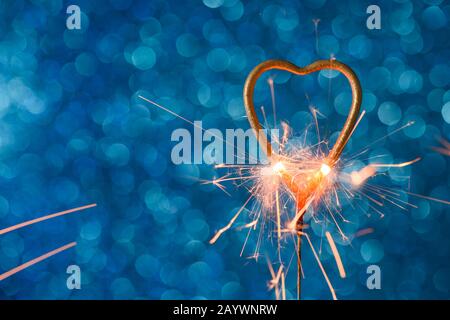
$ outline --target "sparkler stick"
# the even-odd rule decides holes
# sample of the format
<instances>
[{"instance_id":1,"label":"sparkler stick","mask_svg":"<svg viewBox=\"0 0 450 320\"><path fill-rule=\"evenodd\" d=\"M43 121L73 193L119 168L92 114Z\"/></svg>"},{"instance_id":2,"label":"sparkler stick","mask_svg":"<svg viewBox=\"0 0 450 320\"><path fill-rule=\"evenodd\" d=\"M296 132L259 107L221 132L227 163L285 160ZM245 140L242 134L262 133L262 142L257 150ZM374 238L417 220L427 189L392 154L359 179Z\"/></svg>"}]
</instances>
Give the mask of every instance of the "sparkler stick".
<instances>
[{"instance_id":1,"label":"sparkler stick","mask_svg":"<svg viewBox=\"0 0 450 320\"><path fill-rule=\"evenodd\" d=\"M268 60L256 66L250 73L246 80L244 87L243 95L246 112L250 124L256 136L259 143L269 159L275 166L283 181L295 196L298 211L295 222L297 230L300 231L302 226L302 217L321 184L325 176L328 175L337 162L346 144L350 138L357 124L362 98L362 92L359 80L353 71L346 65L334 59L329 60L319 60L305 67L299 67L287 61L281 60ZM253 99L254 89L258 79L264 72L275 69L287 71L297 75L306 75L318 71L326 69L330 69L339 71L348 79L352 92L352 102L348 116L343 128L337 140L329 154L320 168L299 185L284 167L282 160L277 155L272 153L272 146L263 130L255 110ZM300 237L304 233L298 232L298 297L300 300L301 272L301 241Z\"/></svg>"}]
</instances>

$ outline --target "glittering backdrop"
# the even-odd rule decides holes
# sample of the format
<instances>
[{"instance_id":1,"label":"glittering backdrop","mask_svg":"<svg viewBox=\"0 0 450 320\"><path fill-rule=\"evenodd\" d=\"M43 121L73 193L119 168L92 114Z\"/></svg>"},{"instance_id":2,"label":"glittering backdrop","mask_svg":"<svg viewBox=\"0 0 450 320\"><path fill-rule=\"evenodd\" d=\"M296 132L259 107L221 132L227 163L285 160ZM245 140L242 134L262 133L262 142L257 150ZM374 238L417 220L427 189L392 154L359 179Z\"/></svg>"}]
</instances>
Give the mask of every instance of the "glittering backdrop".
<instances>
[{"instance_id":1,"label":"glittering backdrop","mask_svg":"<svg viewBox=\"0 0 450 320\"><path fill-rule=\"evenodd\" d=\"M351 66L360 77L364 95L362 107L368 113L345 150L348 155L412 120L416 124L373 146L369 155L382 154L385 162L406 161L419 156L424 159L413 166L387 170L379 183L445 199L449 198L448 159L432 150L440 136L450 138L449 4L438 0L416 1L253 1L229 0L179 1L112 0L107 1L34 1L8 0L0 2L0 225L4 227L45 214L96 202L97 207L0 236L0 273L76 239L78 246L0 282L0 297L5 299L88 298L164 299L191 298L274 298L267 289L268 271L264 259L257 262L239 256L246 233L230 231L213 246L207 244L214 231L224 225L248 197L244 190L229 190L233 197L184 177L212 178L216 171L207 165L175 166L170 161L172 129L190 126L136 98L139 93L193 120L202 120L206 128L248 128L241 96L245 76L258 63L269 58L285 58L301 66L332 55ZM332 255L323 245L322 259L340 299L385 299L450 298L450 208L432 201L403 196L418 207L407 211L388 205L383 209L384 218L368 209L367 199L357 210L345 205L344 213L351 222L342 227L350 234L371 226L375 233L354 239L352 245L338 246L349 277L340 280ZM326 118L319 119L324 136L333 138L344 122L351 95L344 77L325 71L301 78L275 72L275 88L279 119L286 119L299 132L311 119L305 94ZM329 291L309 249L304 247L305 279L303 283L303 299L330 298ZM69 291L66 287L66 267L72 263L81 266L82 290ZM78 4L83 12L81 30L66 30L67 5ZM369 264L381 265L383 289L370 291L365 286ZM382 30L366 29L366 7L372 3L381 6ZM270 106L270 89L263 83L257 87L257 104ZM311 226L314 245L320 246L321 227ZM295 279L288 278L288 297L295 295ZM251 249L257 239L251 237L248 244ZM316 32L313 19L319 19ZM328 229L336 235L332 224Z\"/></svg>"}]
</instances>

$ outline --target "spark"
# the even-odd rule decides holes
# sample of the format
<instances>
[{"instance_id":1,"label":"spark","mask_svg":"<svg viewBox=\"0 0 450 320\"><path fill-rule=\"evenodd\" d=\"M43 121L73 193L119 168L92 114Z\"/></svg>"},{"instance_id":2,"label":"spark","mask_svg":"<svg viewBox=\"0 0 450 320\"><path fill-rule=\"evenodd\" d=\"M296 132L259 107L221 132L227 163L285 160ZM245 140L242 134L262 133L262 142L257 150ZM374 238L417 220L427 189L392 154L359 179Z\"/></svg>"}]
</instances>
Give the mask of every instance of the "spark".
<instances>
[{"instance_id":1,"label":"spark","mask_svg":"<svg viewBox=\"0 0 450 320\"><path fill-rule=\"evenodd\" d=\"M400 168L411 165L421 160L422 158L418 157L412 160L400 163L392 164L376 163L370 164L364 167L358 171L353 171L350 175L350 180L352 185L356 187L362 185L365 181L374 176L377 172L377 168Z\"/></svg>"},{"instance_id":2,"label":"spark","mask_svg":"<svg viewBox=\"0 0 450 320\"><path fill-rule=\"evenodd\" d=\"M71 213L84 210L97 206L97 205L98 204L95 203L91 204L75 208L59 212L48 215L38 218L26 221L6 228L0 230L0 235L2 235L13 231L27 226L51 219Z\"/></svg>"},{"instance_id":3,"label":"spark","mask_svg":"<svg viewBox=\"0 0 450 320\"><path fill-rule=\"evenodd\" d=\"M267 262L269 270L272 276L272 278L269 282L269 286L268 284L269 289L274 289L275 291L276 300L279 300L280 296L280 279L282 278L283 270L283 265L280 265L280 266L276 274L273 268L273 266L269 259L270 258L267 258ZM281 284L282 288L282 292L285 292L284 286L285 287L284 281L283 279ZM285 296L285 293L282 294Z\"/></svg>"},{"instance_id":4,"label":"spark","mask_svg":"<svg viewBox=\"0 0 450 320\"><path fill-rule=\"evenodd\" d=\"M356 123L354 127L346 140L346 144L348 142L353 135L354 132L358 127L361 121L365 115L366 114L365 110L363 110L360 115L356 122Z\"/></svg>"},{"instance_id":5,"label":"spark","mask_svg":"<svg viewBox=\"0 0 450 320\"><path fill-rule=\"evenodd\" d=\"M59 253L69 249L77 245L75 241L65 245L31 260L8 271L0 275L0 281L2 281L11 276L21 271L34 265L55 255Z\"/></svg>"},{"instance_id":6,"label":"spark","mask_svg":"<svg viewBox=\"0 0 450 320\"><path fill-rule=\"evenodd\" d=\"M298 221L301 219L304 214L311 204L313 200L312 196L307 203L302 207L297 212L295 216L292 220L288 225L288 230L290 230L292 232L296 230Z\"/></svg>"},{"instance_id":7,"label":"spark","mask_svg":"<svg viewBox=\"0 0 450 320\"><path fill-rule=\"evenodd\" d=\"M357 151L354 156L349 159L355 158L360 155L370 150L370 146L371 147L377 143L385 140L389 137L411 126L416 122L414 121L409 121L409 122L402 126L377 139L366 145L365 146L362 150ZM365 113L365 110L362 112Z\"/></svg>"},{"instance_id":8,"label":"spark","mask_svg":"<svg viewBox=\"0 0 450 320\"><path fill-rule=\"evenodd\" d=\"M258 223L258 219L256 219L242 226L237 228L239 230L250 228L254 228L257 224Z\"/></svg>"},{"instance_id":9,"label":"spark","mask_svg":"<svg viewBox=\"0 0 450 320\"><path fill-rule=\"evenodd\" d=\"M250 196L244 204L233 217L226 226L225 226L219 230L217 232L214 236L209 242L210 244L214 244L221 235L226 231L231 228L231 227L237 219L246 206L253 196L254 195Z\"/></svg>"},{"instance_id":10,"label":"spark","mask_svg":"<svg viewBox=\"0 0 450 320\"><path fill-rule=\"evenodd\" d=\"M364 228L366 229L362 229L357 232L356 233L354 236L356 238L364 236L370 234L374 232L374 229L372 228Z\"/></svg>"},{"instance_id":11,"label":"spark","mask_svg":"<svg viewBox=\"0 0 450 320\"><path fill-rule=\"evenodd\" d=\"M278 242L280 242L281 236L281 214L280 205L279 194L279 190L276 190L275 194L276 196L276 208L277 222L277 226ZM278 248L280 248L280 244L278 244Z\"/></svg>"},{"instance_id":12,"label":"spark","mask_svg":"<svg viewBox=\"0 0 450 320\"><path fill-rule=\"evenodd\" d=\"M312 21L314 25L315 41L316 53L318 53L319 49L318 50L319 43L318 45L319 40L318 33L318 25L320 21L320 19L312 19Z\"/></svg>"},{"instance_id":13,"label":"spark","mask_svg":"<svg viewBox=\"0 0 450 320\"><path fill-rule=\"evenodd\" d=\"M370 166L366 166L359 171L353 171L350 175L351 182L354 186L358 186L362 185L365 181L374 175L377 171L375 167L368 165Z\"/></svg>"},{"instance_id":14,"label":"spark","mask_svg":"<svg viewBox=\"0 0 450 320\"><path fill-rule=\"evenodd\" d=\"M448 156L450 156L450 142L442 138L440 138L439 141L441 145L441 147L432 147L433 150L441 154Z\"/></svg>"},{"instance_id":15,"label":"spark","mask_svg":"<svg viewBox=\"0 0 450 320\"><path fill-rule=\"evenodd\" d=\"M310 104L309 108L311 113L313 117L316 130L317 138L317 139L320 144L321 139L320 137L320 133L318 119L317 115L319 114L319 115L323 116L314 106ZM309 98L307 95L307 99L309 100Z\"/></svg>"},{"instance_id":16,"label":"spark","mask_svg":"<svg viewBox=\"0 0 450 320\"><path fill-rule=\"evenodd\" d=\"M303 232L298 232L300 235L305 236L309 244L314 256L325 279L333 298L333 300L337 300L337 298L334 287L333 287L325 270L322 264L312 243L308 234Z\"/></svg>"},{"instance_id":17,"label":"spark","mask_svg":"<svg viewBox=\"0 0 450 320\"><path fill-rule=\"evenodd\" d=\"M396 164L379 164L375 163L370 165L373 167L382 167L395 168L399 168L403 167L408 166L421 160L421 159L422 158L418 157L413 160Z\"/></svg>"},{"instance_id":18,"label":"spark","mask_svg":"<svg viewBox=\"0 0 450 320\"><path fill-rule=\"evenodd\" d=\"M212 184L229 196L231 196L231 194L227 191L225 186L222 184L226 181L228 181L237 180L234 178L228 178L229 176L229 174L228 174L218 178L214 178L211 180L207 180L201 179L199 180L203 185Z\"/></svg>"},{"instance_id":19,"label":"spark","mask_svg":"<svg viewBox=\"0 0 450 320\"><path fill-rule=\"evenodd\" d=\"M406 194L411 195L415 197L421 198L424 199L429 200L440 203L448 205L450 205L450 201L448 201L440 199L433 197L423 195L415 193L404 191Z\"/></svg>"},{"instance_id":20,"label":"spark","mask_svg":"<svg viewBox=\"0 0 450 320\"><path fill-rule=\"evenodd\" d=\"M340 255L333 238L328 230L327 230L325 234L331 249L337 265L341 279L346 277L346 273Z\"/></svg>"},{"instance_id":21,"label":"spark","mask_svg":"<svg viewBox=\"0 0 450 320\"><path fill-rule=\"evenodd\" d=\"M138 95L139 98L166 112L180 119L198 129L202 131L202 132L206 132L206 129L194 122L186 118L175 112L164 106L141 95ZM222 137L218 135L213 132L210 132L211 136L226 144L239 151L243 151L242 150ZM251 154L247 154L252 160L256 160ZM235 157L239 158L237 155Z\"/></svg>"},{"instance_id":22,"label":"spark","mask_svg":"<svg viewBox=\"0 0 450 320\"><path fill-rule=\"evenodd\" d=\"M274 123L273 126L275 129L277 121L276 118L276 103L274 89L274 79L273 77L269 77L267 81L268 81L269 86L271 94L272 100L272 107L274 119L273 118Z\"/></svg>"},{"instance_id":23,"label":"spark","mask_svg":"<svg viewBox=\"0 0 450 320\"><path fill-rule=\"evenodd\" d=\"M320 169L322 174L325 176L327 176L331 171L331 167L328 165L324 163L324 164L321 165L321 169Z\"/></svg>"}]
</instances>

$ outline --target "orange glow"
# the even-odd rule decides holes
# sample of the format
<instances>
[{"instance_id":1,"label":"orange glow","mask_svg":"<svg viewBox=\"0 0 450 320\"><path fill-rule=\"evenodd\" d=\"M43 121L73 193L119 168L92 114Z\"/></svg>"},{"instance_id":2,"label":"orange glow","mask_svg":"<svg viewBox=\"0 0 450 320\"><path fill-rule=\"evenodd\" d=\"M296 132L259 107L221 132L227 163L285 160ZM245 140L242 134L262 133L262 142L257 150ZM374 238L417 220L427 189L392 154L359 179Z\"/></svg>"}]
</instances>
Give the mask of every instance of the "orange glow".
<instances>
[{"instance_id":1,"label":"orange glow","mask_svg":"<svg viewBox=\"0 0 450 320\"><path fill-rule=\"evenodd\" d=\"M328 286L333 298L333 300L337 300L337 299L334 287L333 287L329 278L322 264L312 243L308 234L303 232L299 232L298 234L304 236L307 240L315 258Z\"/></svg>"},{"instance_id":2,"label":"orange glow","mask_svg":"<svg viewBox=\"0 0 450 320\"><path fill-rule=\"evenodd\" d=\"M371 177L377 172L376 168L370 165L365 167L359 171L353 171L350 175L351 182L353 186L359 186L365 182L365 181Z\"/></svg>"},{"instance_id":3,"label":"orange glow","mask_svg":"<svg viewBox=\"0 0 450 320\"><path fill-rule=\"evenodd\" d=\"M275 174L280 174L286 170L284 164L280 161L278 162L276 162L272 167L273 172L277 173Z\"/></svg>"}]
</instances>

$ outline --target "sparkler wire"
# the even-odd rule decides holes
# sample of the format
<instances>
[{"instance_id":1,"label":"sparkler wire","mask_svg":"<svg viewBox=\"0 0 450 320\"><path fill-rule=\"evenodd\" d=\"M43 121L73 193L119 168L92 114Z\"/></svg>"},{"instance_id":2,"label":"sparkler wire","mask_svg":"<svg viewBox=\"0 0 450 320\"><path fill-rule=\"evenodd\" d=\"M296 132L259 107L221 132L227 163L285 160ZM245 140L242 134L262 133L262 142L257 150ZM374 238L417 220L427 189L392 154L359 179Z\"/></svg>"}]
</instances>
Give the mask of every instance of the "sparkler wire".
<instances>
[{"instance_id":1,"label":"sparkler wire","mask_svg":"<svg viewBox=\"0 0 450 320\"><path fill-rule=\"evenodd\" d=\"M344 64L336 60L319 60L305 67L299 67L287 61L281 60L268 60L258 65L251 71L246 80L243 93L244 103L248 119L257 137L258 141L269 158L272 156L272 147L265 134L256 113L253 100L254 89L258 79L264 72L275 69L287 71L297 75L306 75L318 71L326 69L336 70L342 73L348 79L352 92L352 102L347 119L341 132L328 157L329 161L333 164L338 160L355 126L360 109L362 98L362 92L359 80L351 68Z\"/></svg>"}]
</instances>

